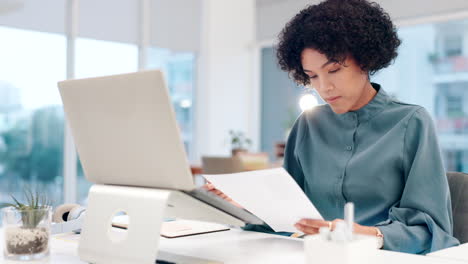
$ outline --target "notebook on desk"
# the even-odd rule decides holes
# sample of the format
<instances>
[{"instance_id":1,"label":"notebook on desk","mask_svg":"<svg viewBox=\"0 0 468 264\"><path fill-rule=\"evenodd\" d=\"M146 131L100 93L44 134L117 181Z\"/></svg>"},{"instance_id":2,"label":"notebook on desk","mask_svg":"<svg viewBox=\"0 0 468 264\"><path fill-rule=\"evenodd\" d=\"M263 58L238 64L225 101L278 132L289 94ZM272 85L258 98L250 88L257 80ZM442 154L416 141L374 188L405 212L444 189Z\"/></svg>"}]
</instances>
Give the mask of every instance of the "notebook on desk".
<instances>
[{"instance_id":1,"label":"notebook on desk","mask_svg":"<svg viewBox=\"0 0 468 264\"><path fill-rule=\"evenodd\" d=\"M166 238L175 238L189 236L194 235L211 233L215 232L226 231L230 230L230 228L224 225L219 224L200 221L180 219L171 219L163 222L160 235ZM113 217L112 226L117 228L128 229L128 217L125 215Z\"/></svg>"}]
</instances>

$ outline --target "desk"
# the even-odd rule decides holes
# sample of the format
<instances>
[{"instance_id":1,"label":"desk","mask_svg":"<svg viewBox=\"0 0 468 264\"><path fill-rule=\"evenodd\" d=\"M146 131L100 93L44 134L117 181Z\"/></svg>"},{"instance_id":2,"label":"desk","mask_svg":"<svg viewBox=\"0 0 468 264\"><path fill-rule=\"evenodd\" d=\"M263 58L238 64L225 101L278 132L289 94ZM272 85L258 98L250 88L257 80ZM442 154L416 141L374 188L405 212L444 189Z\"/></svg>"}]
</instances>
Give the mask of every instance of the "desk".
<instances>
[{"instance_id":1,"label":"desk","mask_svg":"<svg viewBox=\"0 0 468 264\"><path fill-rule=\"evenodd\" d=\"M304 263L303 245L302 240L274 235L232 229L229 231L173 239L161 238L160 245L160 251L181 255L213 260L226 263ZM60 264L58 263L81 264L86 263L79 260L77 253L78 241L79 235L61 234L54 236L51 242L51 255L48 261L42 263ZM437 256L422 256L385 251L378 251L378 255L375 259L364 261L367 263L375 263L394 264L401 263L424 264L460 264L468 262L454 259ZM14 264L19 263L24 264L24 262L5 261L4 264ZM464 244L464 249L468 249L468 244ZM42 262L27 262L36 264ZM3 243L3 237L1 237L1 243ZM1 236L3 236L3 232L0 232Z\"/></svg>"},{"instance_id":2,"label":"desk","mask_svg":"<svg viewBox=\"0 0 468 264\"><path fill-rule=\"evenodd\" d=\"M429 256L434 257L438 257L446 259L447 258L459 260L464 261L468 264L468 243L466 243L456 247L453 247L441 250L428 254Z\"/></svg>"}]
</instances>

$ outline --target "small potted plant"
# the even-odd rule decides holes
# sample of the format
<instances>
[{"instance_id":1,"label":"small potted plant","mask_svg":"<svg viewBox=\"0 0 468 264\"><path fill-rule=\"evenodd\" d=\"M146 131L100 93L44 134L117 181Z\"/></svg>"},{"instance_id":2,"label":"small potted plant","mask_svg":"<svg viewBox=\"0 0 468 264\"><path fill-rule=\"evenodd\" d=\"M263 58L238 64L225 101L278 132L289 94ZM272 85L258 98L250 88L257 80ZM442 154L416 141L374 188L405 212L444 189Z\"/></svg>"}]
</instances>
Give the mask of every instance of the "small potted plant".
<instances>
[{"instance_id":1,"label":"small potted plant","mask_svg":"<svg viewBox=\"0 0 468 264\"><path fill-rule=\"evenodd\" d=\"M251 140L245 136L243 132L239 131L230 130L229 132L231 140L231 148L232 156L234 156L238 153L243 152L247 152L251 144Z\"/></svg>"},{"instance_id":2,"label":"small potted plant","mask_svg":"<svg viewBox=\"0 0 468 264\"><path fill-rule=\"evenodd\" d=\"M34 260L41 259L49 255L49 248L51 217L51 208L50 203L45 196L39 194L38 192L26 191L25 193L26 203L21 203L13 196L11 196L14 202L10 203L0 204L0 207L3 207L2 212L4 235L4 254L5 258L13 260Z\"/></svg>"}]
</instances>

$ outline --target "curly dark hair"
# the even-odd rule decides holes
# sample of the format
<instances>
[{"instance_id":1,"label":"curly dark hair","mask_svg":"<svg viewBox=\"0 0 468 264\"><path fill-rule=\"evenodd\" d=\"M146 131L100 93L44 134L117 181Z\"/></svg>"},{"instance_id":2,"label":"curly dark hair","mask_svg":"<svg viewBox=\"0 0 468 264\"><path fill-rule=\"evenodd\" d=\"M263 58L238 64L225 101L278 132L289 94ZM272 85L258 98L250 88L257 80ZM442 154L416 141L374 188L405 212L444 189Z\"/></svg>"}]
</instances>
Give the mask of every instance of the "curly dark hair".
<instances>
[{"instance_id":1,"label":"curly dark hair","mask_svg":"<svg viewBox=\"0 0 468 264\"><path fill-rule=\"evenodd\" d=\"M282 70L287 71L296 82L303 85L309 85L309 77L304 73L301 62L301 53L306 48L313 48L326 56L329 60L333 60L343 64L347 56L352 56L363 71L371 75L391 64L398 54L397 50L401 42L397 35L396 29L389 16L377 3L364 0L327 0L319 4L308 6L297 14L292 20L288 22L279 35L279 43L277 49L278 62Z\"/></svg>"}]
</instances>

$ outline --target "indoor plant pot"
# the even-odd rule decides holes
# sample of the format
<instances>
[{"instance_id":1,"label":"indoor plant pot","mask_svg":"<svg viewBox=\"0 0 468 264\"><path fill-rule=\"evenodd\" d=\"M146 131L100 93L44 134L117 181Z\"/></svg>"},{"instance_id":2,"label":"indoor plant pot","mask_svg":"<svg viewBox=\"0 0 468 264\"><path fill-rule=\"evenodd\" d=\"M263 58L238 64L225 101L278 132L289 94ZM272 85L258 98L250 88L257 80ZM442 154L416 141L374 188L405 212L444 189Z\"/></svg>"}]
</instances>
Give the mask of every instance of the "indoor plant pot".
<instances>
[{"instance_id":1,"label":"indoor plant pot","mask_svg":"<svg viewBox=\"0 0 468 264\"><path fill-rule=\"evenodd\" d=\"M15 260L32 260L41 259L49 255L50 226L51 220L51 206L46 206L38 209L19 209L12 207L7 207L2 209L3 216L4 242L4 254L5 258Z\"/></svg>"},{"instance_id":2,"label":"indoor plant pot","mask_svg":"<svg viewBox=\"0 0 468 264\"><path fill-rule=\"evenodd\" d=\"M239 153L244 153L248 152L248 150L243 148L235 148L231 150L231 152L232 156L236 156Z\"/></svg>"},{"instance_id":3,"label":"indoor plant pot","mask_svg":"<svg viewBox=\"0 0 468 264\"><path fill-rule=\"evenodd\" d=\"M52 209L45 197L38 194L34 195L30 192L26 192L27 201L28 200L26 204L20 203L16 198L12 197L15 203L2 204L2 214L4 237L4 258L12 260L36 260L44 258L49 255L50 232Z\"/></svg>"}]
</instances>

